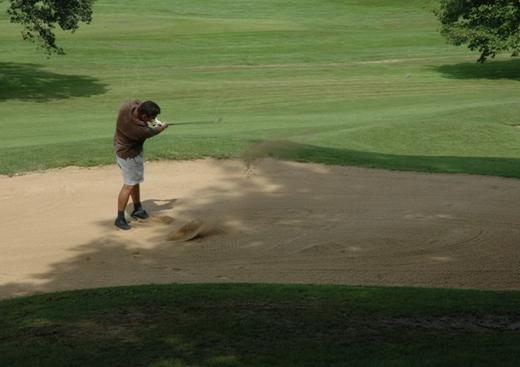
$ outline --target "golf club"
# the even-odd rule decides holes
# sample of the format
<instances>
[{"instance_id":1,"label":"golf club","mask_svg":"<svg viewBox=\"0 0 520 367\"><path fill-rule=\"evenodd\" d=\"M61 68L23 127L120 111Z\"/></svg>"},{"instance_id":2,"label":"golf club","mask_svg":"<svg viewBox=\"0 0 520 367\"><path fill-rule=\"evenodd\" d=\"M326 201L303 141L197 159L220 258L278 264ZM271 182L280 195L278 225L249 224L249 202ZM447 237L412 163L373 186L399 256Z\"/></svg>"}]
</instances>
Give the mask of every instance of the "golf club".
<instances>
[{"instance_id":1,"label":"golf club","mask_svg":"<svg viewBox=\"0 0 520 367\"><path fill-rule=\"evenodd\" d=\"M155 126L158 124L164 124L168 126L177 125L181 125L202 124L210 124L219 123L223 121L223 117L219 117L213 120L194 120L190 121L170 122L163 122L157 119L157 117L153 122L152 120L152 125Z\"/></svg>"}]
</instances>

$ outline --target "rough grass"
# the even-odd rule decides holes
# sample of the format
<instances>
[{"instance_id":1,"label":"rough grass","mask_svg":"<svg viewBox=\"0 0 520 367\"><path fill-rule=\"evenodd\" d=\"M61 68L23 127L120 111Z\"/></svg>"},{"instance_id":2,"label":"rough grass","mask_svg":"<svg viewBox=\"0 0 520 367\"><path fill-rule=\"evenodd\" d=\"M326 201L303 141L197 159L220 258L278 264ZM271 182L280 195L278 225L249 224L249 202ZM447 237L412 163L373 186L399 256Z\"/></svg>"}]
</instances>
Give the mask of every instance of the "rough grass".
<instances>
[{"instance_id":1,"label":"rough grass","mask_svg":"<svg viewBox=\"0 0 520 367\"><path fill-rule=\"evenodd\" d=\"M209 284L129 287L56 293L0 302L0 365L7 366L168 366L460 366L516 366L520 355L520 293L459 290L328 286L242 285L213 285Z\"/></svg>"}]
</instances>

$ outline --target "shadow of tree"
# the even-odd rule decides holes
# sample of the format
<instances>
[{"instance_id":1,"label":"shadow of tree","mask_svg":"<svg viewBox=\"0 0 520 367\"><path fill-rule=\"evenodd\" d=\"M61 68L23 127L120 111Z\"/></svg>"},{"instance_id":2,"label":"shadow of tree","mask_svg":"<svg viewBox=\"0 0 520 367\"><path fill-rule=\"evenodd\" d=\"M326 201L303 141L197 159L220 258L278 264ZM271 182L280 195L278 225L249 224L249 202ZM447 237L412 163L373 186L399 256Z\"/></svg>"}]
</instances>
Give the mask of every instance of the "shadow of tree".
<instances>
[{"instance_id":1,"label":"shadow of tree","mask_svg":"<svg viewBox=\"0 0 520 367\"><path fill-rule=\"evenodd\" d=\"M355 166L405 171L410 171L444 173L458 173L463 172L473 174L520 178L520 159L516 158L494 157L468 157L404 155L361 151L318 146L281 140L262 142L255 145L243 157L246 162L265 157L301 162L309 162L322 163L331 165Z\"/></svg>"},{"instance_id":2,"label":"shadow of tree","mask_svg":"<svg viewBox=\"0 0 520 367\"><path fill-rule=\"evenodd\" d=\"M345 361L361 360L363 366L384 364L390 354L401 355L405 345L409 359L398 365L421 365L420 361L432 360L434 366L465 365L470 355L478 360L490 354L497 361L496 350L504 348L504 361L515 361L520 353L514 338L516 329L508 328L519 321L518 314L513 313L520 297L511 293L493 295L482 292L439 290L422 290L402 288L382 289L375 288L248 285L201 284L188 286L180 285L128 287L54 294L0 303L0 321L5 330L0 347L0 362L7 366L137 366L160 367L217 366L229 367L250 366L346 366ZM464 340L461 355L454 351L460 349L460 340ZM511 366L516 364L504 362L495 365ZM498 310L491 300L500 300ZM438 352L447 345L450 349L443 353ZM449 343L443 340L449 334ZM425 350L430 352L425 359Z\"/></svg>"},{"instance_id":3,"label":"shadow of tree","mask_svg":"<svg viewBox=\"0 0 520 367\"><path fill-rule=\"evenodd\" d=\"M442 74L443 77L453 79L483 79L498 80L503 79L520 80L520 60L510 60L506 61L491 61L483 64L477 63L465 63L444 65L433 67L434 70Z\"/></svg>"},{"instance_id":4,"label":"shadow of tree","mask_svg":"<svg viewBox=\"0 0 520 367\"><path fill-rule=\"evenodd\" d=\"M55 99L64 99L74 97L86 97L105 93L108 90L106 84L100 82L95 78L89 76L60 74L44 70L43 65L24 63L6 63L0 63L0 102L8 100L14 100L44 102Z\"/></svg>"}]
</instances>

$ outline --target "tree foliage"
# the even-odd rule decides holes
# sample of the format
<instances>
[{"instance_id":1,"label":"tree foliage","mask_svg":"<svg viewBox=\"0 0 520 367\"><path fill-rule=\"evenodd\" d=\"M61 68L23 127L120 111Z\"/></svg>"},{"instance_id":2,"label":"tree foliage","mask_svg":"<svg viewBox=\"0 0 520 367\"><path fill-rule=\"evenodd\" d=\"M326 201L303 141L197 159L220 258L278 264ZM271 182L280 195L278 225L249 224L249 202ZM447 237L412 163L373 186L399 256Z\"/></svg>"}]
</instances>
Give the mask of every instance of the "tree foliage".
<instances>
[{"instance_id":1,"label":"tree foliage","mask_svg":"<svg viewBox=\"0 0 520 367\"><path fill-rule=\"evenodd\" d=\"M92 5L95 0L9 0L9 6L7 12L10 17L11 22L23 25L22 35L23 39L37 43L49 54L55 53L60 54L64 53L63 49L56 44L56 37L54 31L58 25L62 30L73 32L78 29L80 22L90 23L92 19Z\"/></svg>"},{"instance_id":2,"label":"tree foliage","mask_svg":"<svg viewBox=\"0 0 520 367\"><path fill-rule=\"evenodd\" d=\"M508 51L515 55L520 51L520 0L440 0L440 7L436 13L441 23L441 34L445 36L450 43L457 45L466 44L469 49L480 52L479 62L483 62L488 58L493 58L500 52Z\"/></svg>"}]
</instances>

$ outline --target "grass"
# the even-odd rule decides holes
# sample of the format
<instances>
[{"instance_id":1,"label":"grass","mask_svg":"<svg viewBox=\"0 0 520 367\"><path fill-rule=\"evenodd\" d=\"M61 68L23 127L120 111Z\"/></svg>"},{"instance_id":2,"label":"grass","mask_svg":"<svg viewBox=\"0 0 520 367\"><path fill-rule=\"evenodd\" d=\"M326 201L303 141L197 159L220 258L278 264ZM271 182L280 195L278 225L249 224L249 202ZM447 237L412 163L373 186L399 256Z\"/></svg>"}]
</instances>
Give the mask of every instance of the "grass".
<instances>
[{"instance_id":1,"label":"grass","mask_svg":"<svg viewBox=\"0 0 520 367\"><path fill-rule=\"evenodd\" d=\"M436 0L182 0L176 1L96 0L93 23L72 34L59 33L59 41L68 55L48 58L20 38L18 26L9 23L4 11L8 2L0 2L0 130L3 140L0 150L0 175L70 165L89 166L114 163L111 144L117 107L128 98L154 99L163 107L163 121L224 118L221 124L177 125L146 144L147 159L187 159L210 156L219 158L268 155L284 159L406 170L465 173L520 177L520 134L517 105L520 95L520 61L503 57L480 66L474 62L479 55L446 44L438 32L439 25L432 13ZM0 301L0 366L147 366L152 367L223 366L516 366L520 356L519 315L520 293L424 289L262 285L172 285L85 290Z\"/></svg>"},{"instance_id":2,"label":"grass","mask_svg":"<svg viewBox=\"0 0 520 367\"><path fill-rule=\"evenodd\" d=\"M517 102L520 96L520 64L516 59L501 58L483 65L475 64L478 55L463 48L447 45L438 32L438 24L432 12L436 1L412 0L323 0L261 0L177 1L97 0L94 10L94 21L74 34L59 33L59 42L67 52L67 56L47 58L32 45L21 41L18 26L9 23L4 11L0 12L0 131L4 140L0 152L0 175L70 165L88 166L114 163L111 143L117 109L121 102L134 97L156 100L163 108L162 120L192 120L224 118L221 124L180 125L146 144L147 159L186 159L207 156L238 157L254 143L284 139L303 149L293 153L299 160L409 170L473 173L520 177L520 131L517 127Z\"/></svg>"},{"instance_id":3,"label":"grass","mask_svg":"<svg viewBox=\"0 0 520 367\"><path fill-rule=\"evenodd\" d=\"M519 315L520 293L460 290L291 285L172 285L127 287L57 293L0 301L0 365L5 366L148 366L180 367L185 366L313 366L516 366L520 353Z\"/></svg>"}]
</instances>

